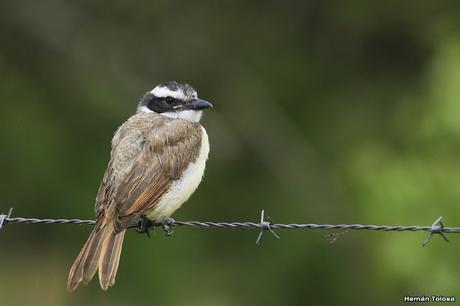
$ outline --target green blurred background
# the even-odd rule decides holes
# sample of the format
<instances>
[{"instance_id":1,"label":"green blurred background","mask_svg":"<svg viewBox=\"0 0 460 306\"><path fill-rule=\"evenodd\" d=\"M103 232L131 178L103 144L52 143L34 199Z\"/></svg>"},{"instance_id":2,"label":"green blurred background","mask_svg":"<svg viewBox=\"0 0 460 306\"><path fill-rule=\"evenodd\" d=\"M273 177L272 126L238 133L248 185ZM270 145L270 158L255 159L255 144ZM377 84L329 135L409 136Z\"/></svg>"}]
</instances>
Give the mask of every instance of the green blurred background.
<instances>
[{"instance_id":1,"label":"green blurred background","mask_svg":"<svg viewBox=\"0 0 460 306\"><path fill-rule=\"evenodd\" d=\"M109 157L110 141L115 129L134 112L141 95L165 80L182 80L194 85L202 98L212 101L215 106L202 120L210 136L211 152L204 181L189 202L173 216L178 220L257 221L262 208L277 222L429 225L442 214L447 225L460 227L460 2L456 1L210 1L43 1L3 0L0 4L0 175L1 213L13 206L15 216L93 218L94 199ZM460 300L460 238L450 234L450 245L438 237L423 249L424 233L347 232L333 244L326 239L328 232L303 230L278 232L281 241L266 235L261 245L255 246L257 230L179 229L168 239L158 230L150 240L132 231L127 234L116 285L106 293L99 290L97 280L69 295L65 288L68 270L92 228L87 226L9 224L0 233L0 305L398 305L404 295L433 294L456 295Z\"/></svg>"}]
</instances>

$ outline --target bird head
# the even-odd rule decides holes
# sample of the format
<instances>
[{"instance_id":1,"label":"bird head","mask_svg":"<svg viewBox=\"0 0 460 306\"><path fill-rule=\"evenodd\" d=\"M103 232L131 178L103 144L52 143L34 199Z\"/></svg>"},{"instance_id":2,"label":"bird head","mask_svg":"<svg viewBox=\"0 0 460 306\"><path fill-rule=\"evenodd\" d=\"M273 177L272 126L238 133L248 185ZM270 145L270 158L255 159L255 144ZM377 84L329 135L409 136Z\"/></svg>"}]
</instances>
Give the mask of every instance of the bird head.
<instances>
[{"instance_id":1,"label":"bird head","mask_svg":"<svg viewBox=\"0 0 460 306\"><path fill-rule=\"evenodd\" d=\"M194 122L199 122L201 118L203 110L207 108L211 108L212 104L209 102L198 98L196 90L188 84L174 81L170 81L158 85L153 89L145 94L141 100L138 107L138 112L154 112L170 118L188 120Z\"/></svg>"}]
</instances>

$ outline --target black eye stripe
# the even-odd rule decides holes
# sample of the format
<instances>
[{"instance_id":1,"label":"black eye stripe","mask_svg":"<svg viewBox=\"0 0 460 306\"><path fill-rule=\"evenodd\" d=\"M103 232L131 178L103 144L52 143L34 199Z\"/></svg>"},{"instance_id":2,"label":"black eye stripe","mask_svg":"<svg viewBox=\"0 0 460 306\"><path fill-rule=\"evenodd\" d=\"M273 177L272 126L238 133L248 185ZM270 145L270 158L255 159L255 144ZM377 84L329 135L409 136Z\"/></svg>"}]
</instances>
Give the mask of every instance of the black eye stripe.
<instances>
[{"instance_id":1,"label":"black eye stripe","mask_svg":"<svg viewBox=\"0 0 460 306\"><path fill-rule=\"evenodd\" d=\"M160 113L171 111L175 111L183 102L180 99L169 96L165 97L157 97L151 94L146 96L142 99L146 102L143 102L149 109L155 112Z\"/></svg>"},{"instance_id":2,"label":"black eye stripe","mask_svg":"<svg viewBox=\"0 0 460 306\"><path fill-rule=\"evenodd\" d=\"M172 104L176 102L178 100L172 97L169 96L165 98L165 102L168 104Z\"/></svg>"},{"instance_id":3,"label":"black eye stripe","mask_svg":"<svg viewBox=\"0 0 460 306\"><path fill-rule=\"evenodd\" d=\"M159 112L159 105L160 99L156 97L152 97L147 103L147 107L151 110Z\"/></svg>"}]
</instances>

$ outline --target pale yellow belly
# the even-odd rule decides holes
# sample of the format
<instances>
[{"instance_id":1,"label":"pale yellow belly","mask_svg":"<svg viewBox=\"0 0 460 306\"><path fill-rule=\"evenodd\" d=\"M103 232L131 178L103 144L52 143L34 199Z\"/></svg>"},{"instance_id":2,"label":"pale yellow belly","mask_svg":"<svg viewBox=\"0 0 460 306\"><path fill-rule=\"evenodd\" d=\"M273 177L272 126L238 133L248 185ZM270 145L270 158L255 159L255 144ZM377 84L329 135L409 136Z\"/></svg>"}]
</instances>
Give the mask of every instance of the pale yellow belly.
<instances>
[{"instance_id":1,"label":"pale yellow belly","mask_svg":"<svg viewBox=\"0 0 460 306\"><path fill-rule=\"evenodd\" d=\"M184 172L181 178L173 183L167 192L162 197L158 203L149 211L145 214L149 219L161 222L167 217L171 216L193 193L197 188L201 181L204 173L206 161L209 153L209 145L208 136L204 128L202 127L203 132L199 155L195 162L190 164Z\"/></svg>"}]
</instances>

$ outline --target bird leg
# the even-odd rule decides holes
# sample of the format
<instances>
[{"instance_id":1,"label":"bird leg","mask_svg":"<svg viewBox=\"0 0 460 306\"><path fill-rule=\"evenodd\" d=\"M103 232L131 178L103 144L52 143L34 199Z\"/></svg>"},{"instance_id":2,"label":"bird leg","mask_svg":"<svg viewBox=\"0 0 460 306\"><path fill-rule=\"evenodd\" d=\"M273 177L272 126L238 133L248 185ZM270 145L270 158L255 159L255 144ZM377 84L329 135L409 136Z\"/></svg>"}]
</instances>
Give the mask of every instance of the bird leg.
<instances>
[{"instance_id":1,"label":"bird leg","mask_svg":"<svg viewBox=\"0 0 460 306\"><path fill-rule=\"evenodd\" d=\"M171 236L174 230L175 226L174 222L176 221L173 218L167 217L163 220L162 225L162 226L166 236Z\"/></svg>"},{"instance_id":2,"label":"bird leg","mask_svg":"<svg viewBox=\"0 0 460 306\"><path fill-rule=\"evenodd\" d=\"M154 222L146 217L145 215L141 215L141 216L138 222L138 228L135 230L139 233L146 233L149 238L150 238L150 229L153 228L154 228Z\"/></svg>"}]
</instances>

